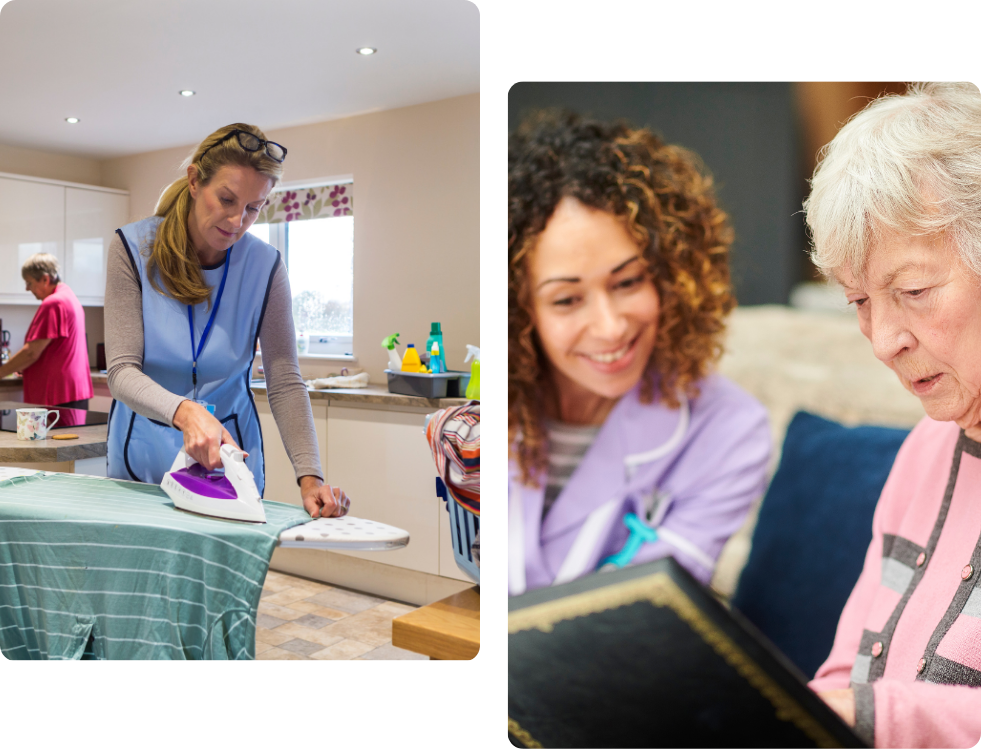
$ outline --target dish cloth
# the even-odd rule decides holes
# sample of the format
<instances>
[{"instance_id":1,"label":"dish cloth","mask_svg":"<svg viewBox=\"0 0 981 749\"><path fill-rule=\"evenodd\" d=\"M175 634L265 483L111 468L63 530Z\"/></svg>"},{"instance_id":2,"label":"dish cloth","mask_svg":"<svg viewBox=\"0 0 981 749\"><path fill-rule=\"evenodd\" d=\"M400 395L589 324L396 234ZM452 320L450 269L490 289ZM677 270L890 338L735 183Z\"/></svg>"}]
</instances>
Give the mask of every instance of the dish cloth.
<instances>
[{"instance_id":1,"label":"dish cloth","mask_svg":"<svg viewBox=\"0 0 981 749\"><path fill-rule=\"evenodd\" d=\"M205 517L179 511L159 486L79 475L42 472L0 481L0 651L10 659L254 659L256 612L269 562L280 532L311 519L301 507L264 501L267 523L259 525Z\"/></svg>"},{"instance_id":2,"label":"dish cloth","mask_svg":"<svg viewBox=\"0 0 981 749\"><path fill-rule=\"evenodd\" d=\"M369 376L367 372L362 372L356 375L327 377L309 380L305 382L306 386L311 389L346 388L363 388L368 386L369 382Z\"/></svg>"}]
</instances>

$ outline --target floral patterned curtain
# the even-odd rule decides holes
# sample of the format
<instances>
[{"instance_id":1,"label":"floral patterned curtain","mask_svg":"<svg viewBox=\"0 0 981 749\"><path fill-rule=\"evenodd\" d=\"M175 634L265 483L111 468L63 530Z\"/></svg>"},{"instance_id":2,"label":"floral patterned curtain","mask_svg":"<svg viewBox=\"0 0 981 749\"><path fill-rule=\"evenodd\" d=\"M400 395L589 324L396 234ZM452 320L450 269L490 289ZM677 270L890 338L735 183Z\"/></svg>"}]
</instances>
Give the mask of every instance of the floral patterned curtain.
<instances>
[{"instance_id":1,"label":"floral patterned curtain","mask_svg":"<svg viewBox=\"0 0 981 749\"><path fill-rule=\"evenodd\" d=\"M296 190L274 191L268 197L268 203L256 219L256 223L287 222L300 219L310 219L353 215L353 184L348 183Z\"/></svg>"}]
</instances>

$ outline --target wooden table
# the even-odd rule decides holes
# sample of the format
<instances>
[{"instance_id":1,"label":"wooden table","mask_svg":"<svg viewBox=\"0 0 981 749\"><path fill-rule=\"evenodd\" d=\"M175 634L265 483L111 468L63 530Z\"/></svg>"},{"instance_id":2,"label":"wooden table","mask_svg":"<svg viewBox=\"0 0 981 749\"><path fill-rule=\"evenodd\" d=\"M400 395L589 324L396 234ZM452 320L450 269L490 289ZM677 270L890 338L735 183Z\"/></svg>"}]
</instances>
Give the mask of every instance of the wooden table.
<instances>
[{"instance_id":1,"label":"wooden table","mask_svg":"<svg viewBox=\"0 0 981 749\"><path fill-rule=\"evenodd\" d=\"M435 660L470 660L479 652L480 597L476 586L393 619L392 644L398 647L424 654Z\"/></svg>"}]
</instances>

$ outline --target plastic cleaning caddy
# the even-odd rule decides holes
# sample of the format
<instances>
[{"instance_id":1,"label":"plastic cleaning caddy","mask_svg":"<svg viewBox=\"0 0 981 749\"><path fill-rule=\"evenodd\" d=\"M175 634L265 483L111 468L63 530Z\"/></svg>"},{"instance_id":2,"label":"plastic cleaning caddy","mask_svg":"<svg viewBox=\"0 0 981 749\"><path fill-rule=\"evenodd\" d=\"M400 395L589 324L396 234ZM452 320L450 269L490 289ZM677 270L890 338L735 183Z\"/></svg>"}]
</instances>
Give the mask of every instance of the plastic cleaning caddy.
<instances>
[{"instance_id":1,"label":"plastic cleaning caddy","mask_svg":"<svg viewBox=\"0 0 981 749\"><path fill-rule=\"evenodd\" d=\"M388 379L389 392L393 393L431 398L459 397L459 379L463 373L459 372L449 372L432 374L422 373L413 373L405 371L394 371L386 368L385 372ZM450 384L456 385L455 392L450 392Z\"/></svg>"}]
</instances>

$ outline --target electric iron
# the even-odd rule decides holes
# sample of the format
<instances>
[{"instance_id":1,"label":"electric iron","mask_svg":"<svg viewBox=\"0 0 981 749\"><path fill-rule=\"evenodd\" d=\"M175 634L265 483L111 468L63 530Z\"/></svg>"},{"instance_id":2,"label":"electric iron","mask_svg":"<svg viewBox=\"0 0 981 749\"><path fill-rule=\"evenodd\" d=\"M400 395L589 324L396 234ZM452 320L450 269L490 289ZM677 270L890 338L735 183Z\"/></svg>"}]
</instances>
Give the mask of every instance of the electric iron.
<instances>
[{"instance_id":1,"label":"electric iron","mask_svg":"<svg viewBox=\"0 0 981 749\"><path fill-rule=\"evenodd\" d=\"M260 523L266 522L263 506L252 473L244 462L245 453L225 443L219 450L225 473L208 471L181 448L169 472L165 474L161 487L173 501L176 507L194 513L220 518Z\"/></svg>"}]
</instances>

